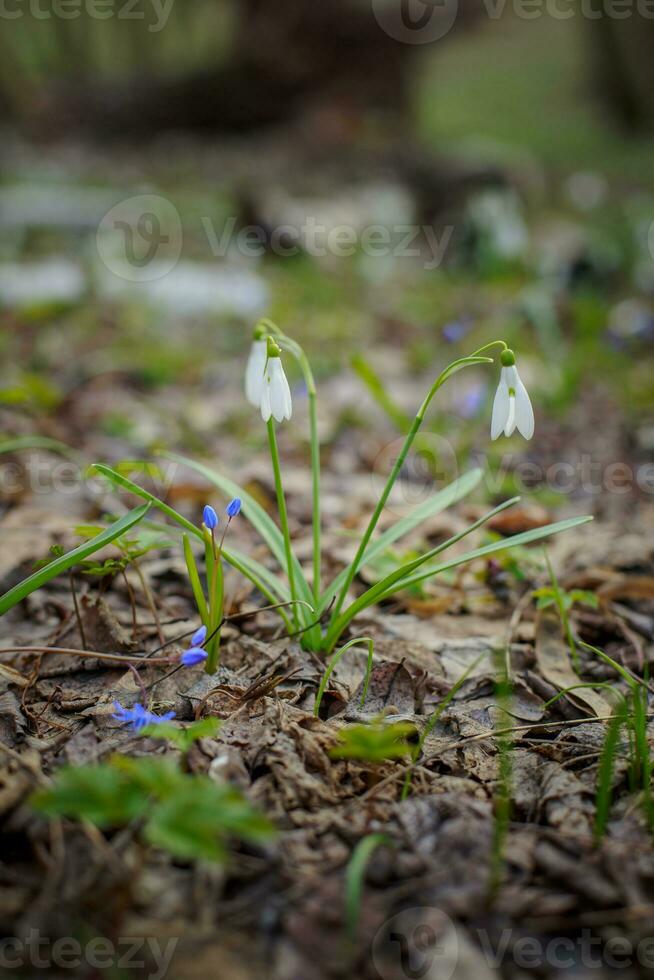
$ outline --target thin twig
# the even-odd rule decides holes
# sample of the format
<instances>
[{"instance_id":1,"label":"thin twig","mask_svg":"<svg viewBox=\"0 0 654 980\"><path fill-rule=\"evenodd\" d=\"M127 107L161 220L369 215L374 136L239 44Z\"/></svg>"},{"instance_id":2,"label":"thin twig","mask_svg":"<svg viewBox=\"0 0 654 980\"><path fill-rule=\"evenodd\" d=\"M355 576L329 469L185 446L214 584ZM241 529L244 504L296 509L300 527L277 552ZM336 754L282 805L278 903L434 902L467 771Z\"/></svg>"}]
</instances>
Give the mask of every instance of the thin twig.
<instances>
[{"instance_id":1,"label":"thin twig","mask_svg":"<svg viewBox=\"0 0 654 980\"><path fill-rule=\"evenodd\" d=\"M87 643L83 623L80 612L72 568L69 572L69 579L71 592L73 601L76 620L83 648L87 650Z\"/></svg>"},{"instance_id":2,"label":"thin twig","mask_svg":"<svg viewBox=\"0 0 654 980\"><path fill-rule=\"evenodd\" d=\"M140 582L148 606L151 610L156 627L160 643L165 643L165 638L161 622L154 598L154 597L140 566L137 560L133 560L132 564Z\"/></svg>"},{"instance_id":3,"label":"thin twig","mask_svg":"<svg viewBox=\"0 0 654 980\"><path fill-rule=\"evenodd\" d=\"M136 608L136 602L134 592L126 574L125 569L122 569L122 576L128 592L132 616L132 632L133 640L136 640L138 633L138 626Z\"/></svg>"}]
</instances>

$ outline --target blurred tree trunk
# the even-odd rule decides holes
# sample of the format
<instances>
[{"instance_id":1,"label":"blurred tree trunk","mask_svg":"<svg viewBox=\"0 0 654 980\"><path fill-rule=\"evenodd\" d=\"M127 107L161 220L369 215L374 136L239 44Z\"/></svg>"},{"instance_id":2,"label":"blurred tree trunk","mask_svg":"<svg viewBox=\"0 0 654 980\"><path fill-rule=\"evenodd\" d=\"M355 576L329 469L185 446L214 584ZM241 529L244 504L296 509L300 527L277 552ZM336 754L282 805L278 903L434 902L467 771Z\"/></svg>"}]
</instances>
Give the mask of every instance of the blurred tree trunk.
<instances>
[{"instance_id":1,"label":"blurred tree trunk","mask_svg":"<svg viewBox=\"0 0 654 980\"><path fill-rule=\"evenodd\" d=\"M629 10L629 18L619 19L605 15L603 0L593 0L593 5L597 18L588 20L587 34L589 39L596 90L616 119L627 129L654 129L654 21L643 18L635 6Z\"/></svg>"},{"instance_id":2,"label":"blurred tree trunk","mask_svg":"<svg viewBox=\"0 0 654 980\"><path fill-rule=\"evenodd\" d=\"M123 83L85 82L84 86L63 83L51 87L36 122L41 126L50 121L50 129L82 128L107 135L138 137L162 130L182 128L211 131L237 131L251 129L289 119L308 107L334 105L352 110L374 106L390 114L401 115L406 107L407 73L415 48L392 39L378 26L369 4L354 0L274 0L238 0L235 35L227 62L171 78L154 77L141 73Z\"/></svg>"}]
</instances>

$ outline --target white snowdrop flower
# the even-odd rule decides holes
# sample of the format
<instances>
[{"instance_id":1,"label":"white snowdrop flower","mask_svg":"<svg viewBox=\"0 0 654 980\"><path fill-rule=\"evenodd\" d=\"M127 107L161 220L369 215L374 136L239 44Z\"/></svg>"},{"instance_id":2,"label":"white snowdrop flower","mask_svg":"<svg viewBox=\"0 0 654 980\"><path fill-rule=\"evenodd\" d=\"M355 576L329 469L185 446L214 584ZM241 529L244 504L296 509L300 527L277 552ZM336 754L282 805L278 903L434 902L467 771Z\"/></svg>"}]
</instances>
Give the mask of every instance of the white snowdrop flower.
<instances>
[{"instance_id":1,"label":"white snowdrop flower","mask_svg":"<svg viewBox=\"0 0 654 980\"><path fill-rule=\"evenodd\" d=\"M260 407L264 384L264 375L267 358L267 341L265 336L261 337L255 332L247 364L245 375L245 390L248 401L255 407Z\"/></svg>"},{"instance_id":2,"label":"white snowdrop flower","mask_svg":"<svg viewBox=\"0 0 654 980\"><path fill-rule=\"evenodd\" d=\"M268 422L271 416L278 422L291 418L292 410L291 391L282 364L280 355L281 351L279 347L270 337L267 343L267 361L264 374L264 382L260 404L263 421Z\"/></svg>"},{"instance_id":3,"label":"white snowdrop flower","mask_svg":"<svg viewBox=\"0 0 654 980\"><path fill-rule=\"evenodd\" d=\"M510 350L504 350L501 356L502 370L493 405L491 427L491 437L494 441L503 431L505 436L511 436L517 428L525 439L531 439L534 432L534 414L530 399L526 389L519 376L515 363L514 353Z\"/></svg>"}]
</instances>

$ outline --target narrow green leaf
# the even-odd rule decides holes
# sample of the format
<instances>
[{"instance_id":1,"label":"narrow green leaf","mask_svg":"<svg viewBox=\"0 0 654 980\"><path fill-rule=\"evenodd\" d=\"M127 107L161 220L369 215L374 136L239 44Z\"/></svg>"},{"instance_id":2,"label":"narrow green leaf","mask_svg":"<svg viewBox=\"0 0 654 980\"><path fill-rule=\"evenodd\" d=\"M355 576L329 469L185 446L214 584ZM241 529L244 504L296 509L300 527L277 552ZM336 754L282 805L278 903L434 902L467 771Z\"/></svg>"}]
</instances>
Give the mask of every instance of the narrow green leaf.
<instances>
[{"instance_id":1,"label":"narrow green leaf","mask_svg":"<svg viewBox=\"0 0 654 980\"><path fill-rule=\"evenodd\" d=\"M13 438L0 441L0 453L9 453L29 450L34 449L43 449L48 451L55 452L72 459L78 459L78 453L70 447L63 443L45 436L33 435Z\"/></svg>"},{"instance_id":2,"label":"narrow green leaf","mask_svg":"<svg viewBox=\"0 0 654 980\"><path fill-rule=\"evenodd\" d=\"M345 875L345 903L346 911L345 918L347 935L351 944L355 941L359 922L364 879L367 866L375 850L380 846L389 842L388 838L379 832L367 836L361 839L356 846L349 861Z\"/></svg>"},{"instance_id":3,"label":"narrow green leaf","mask_svg":"<svg viewBox=\"0 0 654 980\"><path fill-rule=\"evenodd\" d=\"M208 627L209 615L206 599L203 591L197 566L191 547L188 535L184 533L183 538L183 546L186 565L194 597L198 611L204 625Z\"/></svg>"},{"instance_id":4,"label":"narrow green leaf","mask_svg":"<svg viewBox=\"0 0 654 980\"><path fill-rule=\"evenodd\" d=\"M460 477L419 505L389 528L370 544L363 557L361 565L368 564L394 543L409 533L427 519L443 511L468 495L478 484L483 474L479 467ZM349 569L345 568L339 574L326 589L318 613L324 612L333 596L337 594L346 578Z\"/></svg>"},{"instance_id":5,"label":"narrow green leaf","mask_svg":"<svg viewBox=\"0 0 654 980\"><path fill-rule=\"evenodd\" d=\"M287 567L282 533L272 519L255 499L246 491L233 481L212 470L208 467L193 460L174 454L166 453L164 457L188 467L199 473L229 497L239 497L242 502L242 512L259 533L282 568ZM293 566L299 593L298 597L309 603L313 608L313 596L298 560L293 555ZM304 617L306 625L310 616L309 610L299 606L299 614Z\"/></svg>"},{"instance_id":6,"label":"narrow green leaf","mask_svg":"<svg viewBox=\"0 0 654 980\"><path fill-rule=\"evenodd\" d=\"M513 505L520 498L513 498L504 502L465 529L421 556L399 567L369 589L359 597L339 616L330 623L325 643L327 650L331 649L345 627L359 612L380 600L382 596L391 595L403 587L400 583L405 581L417 569L460 540L481 526L496 514Z\"/></svg>"},{"instance_id":7,"label":"narrow green leaf","mask_svg":"<svg viewBox=\"0 0 654 980\"><path fill-rule=\"evenodd\" d=\"M23 599L63 572L74 566L112 542L140 522L150 509L150 504L144 504L128 513L101 533L64 555L56 559L21 582L0 598L0 617Z\"/></svg>"},{"instance_id":8,"label":"narrow green leaf","mask_svg":"<svg viewBox=\"0 0 654 980\"><path fill-rule=\"evenodd\" d=\"M425 580L433 576L478 558L493 554L536 541L587 523L593 520L592 515L564 520L541 528L528 531L484 546L450 561L434 566L427 571L410 575L398 584L398 588L403 588ZM379 601L387 598L396 592L396 588L390 592L386 592Z\"/></svg>"},{"instance_id":9,"label":"narrow green leaf","mask_svg":"<svg viewBox=\"0 0 654 980\"><path fill-rule=\"evenodd\" d=\"M314 716L318 717L321 702L328 682L330 677L341 658L349 649L356 645L363 644L368 644L367 666L360 705L363 709L368 690L373 663L374 644L372 639L368 637L359 637L351 640L342 647L333 657L328 665L324 675L319 686L314 707Z\"/></svg>"},{"instance_id":10,"label":"narrow green leaf","mask_svg":"<svg viewBox=\"0 0 654 980\"><path fill-rule=\"evenodd\" d=\"M616 758L619 750L620 730L627 722L628 713L626 707L621 705L608 724L599 764L595 805L596 810L595 815L594 834L596 842L601 840L605 833L609 817L613 792L613 776Z\"/></svg>"},{"instance_id":11,"label":"narrow green leaf","mask_svg":"<svg viewBox=\"0 0 654 980\"><path fill-rule=\"evenodd\" d=\"M287 601L289 597L288 590L282 581L257 561L235 549L223 547L222 553L226 561L249 579L271 604L281 601ZM202 531L169 505L130 480L104 464L94 464L92 468L104 476L112 483L146 500L180 526L204 542ZM291 630L290 621L283 610L278 611L288 629Z\"/></svg>"},{"instance_id":12,"label":"narrow green leaf","mask_svg":"<svg viewBox=\"0 0 654 980\"><path fill-rule=\"evenodd\" d=\"M411 426L413 419L389 396L387 387L371 365L361 354L355 354L350 361L353 369L366 386L374 399L400 432L407 433Z\"/></svg>"},{"instance_id":13,"label":"narrow green leaf","mask_svg":"<svg viewBox=\"0 0 654 980\"><path fill-rule=\"evenodd\" d=\"M96 463L91 466L89 470L93 470L104 476L112 483L142 498L164 513L181 526L203 541L203 535L201 530L185 518L180 513L160 499L107 465Z\"/></svg>"}]
</instances>

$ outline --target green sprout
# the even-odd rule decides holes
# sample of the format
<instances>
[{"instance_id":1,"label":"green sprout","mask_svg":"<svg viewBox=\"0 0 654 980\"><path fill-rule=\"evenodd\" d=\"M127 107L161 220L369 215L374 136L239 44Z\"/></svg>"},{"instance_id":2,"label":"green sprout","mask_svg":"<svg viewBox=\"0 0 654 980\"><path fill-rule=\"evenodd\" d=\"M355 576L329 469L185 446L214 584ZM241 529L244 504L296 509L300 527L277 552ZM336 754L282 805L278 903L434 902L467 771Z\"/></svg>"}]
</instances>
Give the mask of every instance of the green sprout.
<instances>
[{"instance_id":1,"label":"green sprout","mask_svg":"<svg viewBox=\"0 0 654 980\"><path fill-rule=\"evenodd\" d=\"M106 762L92 765L65 767L56 774L52 786L38 791L31 798L32 807L49 817L63 817L80 821L89 821L103 831L113 831L138 819L140 836L145 843L162 849L182 860L205 860L223 863L227 857L231 840L241 840L254 844L262 844L274 839L275 829L267 818L254 808L240 790L226 783L217 783L205 776L186 773L180 763L167 758L133 757L115 755ZM184 729L165 723L147 726L141 730L141 735L166 739L186 753L198 738L214 735L219 727L216 719L205 719Z\"/></svg>"},{"instance_id":2,"label":"green sprout","mask_svg":"<svg viewBox=\"0 0 654 980\"><path fill-rule=\"evenodd\" d=\"M581 603L594 608L598 608L598 597L592 592L577 589L566 591L561 588L556 578L546 549L543 548L551 582L549 586L543 587L534 591L533 596L537 601L537 609L556 607L564 632L569 649L572 662L577 673L580 671L580 663L569 614L574 604Z\"/></svg>"},{"instance_id":3,"label":"green sprout","mask_svg":"<svg viewBox=\"0 0 654 980\"><path fill-rule=\"evenodd\" d=\"M367 724L357 724L346 727L339 733L337 745L330 750L330 756L335 759L352 759L375 763L399 759L412 755L413 749L410 739L415 739L417 732L415 725L409 722L388 723L384 718L379 718Z\"/></svg>"}]
</instances>

